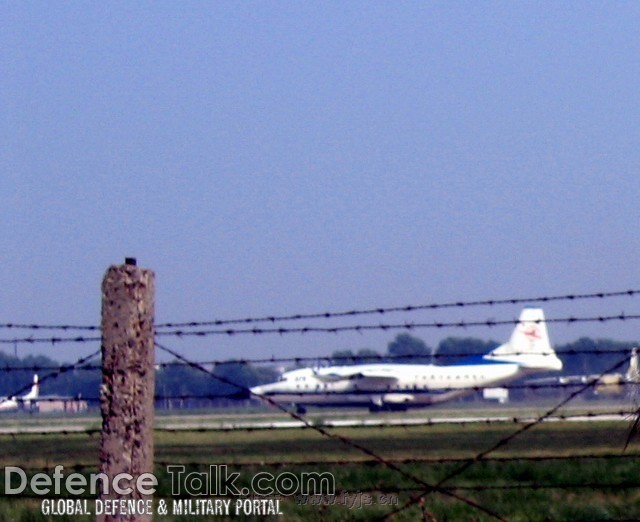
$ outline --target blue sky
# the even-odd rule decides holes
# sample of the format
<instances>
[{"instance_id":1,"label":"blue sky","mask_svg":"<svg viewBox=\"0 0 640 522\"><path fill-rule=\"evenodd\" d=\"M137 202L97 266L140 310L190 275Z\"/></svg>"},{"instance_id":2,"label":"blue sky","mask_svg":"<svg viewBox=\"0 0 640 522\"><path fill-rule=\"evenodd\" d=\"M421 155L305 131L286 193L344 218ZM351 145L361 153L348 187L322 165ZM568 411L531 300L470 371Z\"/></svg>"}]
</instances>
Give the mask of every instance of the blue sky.
<instances>
[{"instance_id":1,"label":"blue sky","mask_svg":"<svg viewBox=\"0 0 640 522\"><path fill-rule=\"evenodd\" d=\"M157 322L304 313L449 301L638 289L640 198L640 4L629 2L184 2L13 2L0 4L0 180L2 225L0 322L99 324L101 280L106 268L132 255L157 274ZM333 349L385 348L396 332L361 334L215 338L171 341L172 346L195 359L329 354ZM548 304L549 318L640 311L639 298ZM567 342L583 336L640 339L638 321L600 325L553 326L552 341ZM513 318L518 306L403 316L401 320ZM480 329L415 332L431 345L451 334L503 339L510 329ZM87 353L92 346L24 347L19 353L45 353L68 359ZM3 339L23 335L3 329Z\"/></svg>"}]
</instances>

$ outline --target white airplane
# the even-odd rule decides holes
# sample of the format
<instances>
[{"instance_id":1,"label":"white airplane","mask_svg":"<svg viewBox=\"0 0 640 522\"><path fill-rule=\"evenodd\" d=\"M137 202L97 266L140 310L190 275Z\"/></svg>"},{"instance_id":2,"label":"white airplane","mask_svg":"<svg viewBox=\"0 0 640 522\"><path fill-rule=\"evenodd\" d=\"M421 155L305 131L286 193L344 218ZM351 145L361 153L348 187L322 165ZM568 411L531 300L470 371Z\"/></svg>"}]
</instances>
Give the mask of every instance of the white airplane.
<instances>
[{"instance_id":1,"label":"white airplane","mask_svg":"<svg viewBox=\"0 0 640 522\"><path fill-rule=\"evenodd\" d=\"M33 380L33 384L30 391L26 394L20 397L6 397L0 398L0 412L13 411L17 410L21 407L19 406L28 404L30 409L34 405L37 398L38 398L39 392L38 376L35 374Z\"/></svg>"},{"instance_id":2,"label":"white airplane","mask_svg":"<svg viewBox=\"0 0 640 522\"><path fill-rule=\"evenodd\" d=\"M277 382L251 388L251 393L258 398L266 398L283 405L294 405L299 413L305 413L307 406L367 406L371 411L390 410L405 410L411 407L426 406L458 398L485 387L495 387L529 374L561 370L563 366L550 344L542 308L524 308L509 341L483 356L475 356L448 366L416 364L392 364L386 363L297 369L283 373Z\"/></svg>"}]
</instances>

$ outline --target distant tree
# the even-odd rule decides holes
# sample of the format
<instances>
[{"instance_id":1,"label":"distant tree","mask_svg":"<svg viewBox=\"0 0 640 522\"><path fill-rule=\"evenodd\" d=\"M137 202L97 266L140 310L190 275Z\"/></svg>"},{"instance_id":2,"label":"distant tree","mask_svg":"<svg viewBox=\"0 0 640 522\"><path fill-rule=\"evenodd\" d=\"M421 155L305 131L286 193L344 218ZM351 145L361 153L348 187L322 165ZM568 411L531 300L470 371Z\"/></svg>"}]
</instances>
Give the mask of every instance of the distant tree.
<instances>
[{"instance_id":1,"label":"distant tree","mask_svg":"<svg viewBox=\"0 0 640 522\"><path fill-rule=\"evenodd\" d=\"M61 373L56 377L42 382L41 389L41 394L61 395L94 400L89 403L89 407L97 407L98 403L95 399L99 399L99 393L102 376L101 370L99 369L100 359L95 359L87 365L93 367L88 369L77 368ZM70 366L66 362L60 366Z\"/></svg>"},{"instance_id":2,"label":"distant tree","mask_svg":"<svg viewBox=\"0 0 640 522\"><path fill-rule=\"evenodd\" d=\"M19 395L26 393L25 387L30 386L34 373L39 375L41 382L40 395L60 395L93 399L98 399L101 376L100 370L95 368L89 369L76 368L58 372L55 368L72 366L67 363L60 363L44 355L29 355L23 358L19 358L0 352L0 368L18 368L25 367L29 369L3 372L3 376L0 380L0 396L14 395L18 390L24 389ZM99 364L99 359L88 362L91 367ZM98 403L92 402L92 407Z\"/></svg>"},{"instance_id":3,"label":"distant tree","mask_svg":"<svg viewBox=\"0 0 640 522\"><path fill-rule=\"evenodd\" d=\"M158 371L156 377L156 395L164 398L171 397L200 397L204 398L211 397L222 398L226 396L230 398L242 398L247 397L246 389L256 385L274 381L277 377L278 372L273 368L256 367L252 365L235 362L222 363L216 365L211 373L204 372L194 368L180 364L166 366Z\"/></svg>"},{"instance_id":4,"label":"distant tree","mask_svg":"<svg viewBox=\"0 0 640 522\"><path fill-rule=\"evenodd\" d=\"M0 373L3 368L12 370L3 372L0 381L0 396L13 395L21 389L26 393L32 381L33 373L38 373L41 380L41 395L59 395L92 399L98 399L102 374L99 368L100 360L96 359L88 363L91 369L75 368L59 372L54 368L72 366L41 355L18 358L0 351ZM160 397L185 397L185 401L177 400L184 404L188 404L187 397L204 397L212 395L235 395L242 389L276 380L278 373L276 369L237 363L220 363L214 369L212 375L183 364L172 364L164 366L156 371L156 395ZM91 401L90 406L97 406L97 401ZM53 373L56 378L45 378ZM218 375L227 382L216 379ZM239 387L234 386L229 383L237 383ZM28 367L17 371L16 368Z\"/></svg>"},{"instance_id":5,"label":"distant tree","mask_svg":"<svg viewBox=\"0 0 640 522\"><path fill-rule=\"evenodd\" d=\"M205 395L207 392L206 374L194 368L181 364L172 364L162 367L156 374L156 395L164 397L173 397L201 395Z\"/></svg>"},{"instance_id":6,"label":"distant tree","mask_svg":"<svg viewBox=\"0 0 640 522\"><path fill-rule=\"evenodd\" d=\"M331 365L352 365L356 363L356 356L352 350L337 350L331 353L331 357L329 361Z\"/></svg>"},{"instance_id":7,"label":"distant tree","mask_svg":"<svg viewBox=\"0 0 640 522\"><path fill-rule=\"evenodd\" d=\"M328 362L332 365L345 365L364 364L375 363L384 361L384 357L374 350L367 348L363 348L354 353L352 350L338 350L333 352Z\"/></svg>"},{"instance_id":8,"label":"distant tree","mask_svg":"<svg viewBox=\"0 0 640 522\"><path fill-rule=\"evenodd\" d=\"M402 333L397 335L394 340L389 343L387 349L388 355L392 357L394 362L431 363L432 351L423 340L412 336L406 333Z\"/></svg>"},{"instance_id":9,"label":"distant tree","mask_svg":"<svg viewBox=\"0 0 640 522\"><path fill-rule=\"evenodd\" d=\"M7 396L14 395L20 390L31 384L34 372L31 370L19 370L15 369L25 366L57 366L56 362L44 356L39 356L37 359L32 356L25 358L25 360L0 352L0 369L4 368L13 370L2 372L2 379L0 379L0 396ZM23 394L29 390L23 390Z\"/></svg>"},{"instance_id":10,"label":"distant tree","mask_svg":"<svg viewBox=\"0 0 640 522\"><path fill-rule=\"evenodd\" d=\"M580 338L575 342L555 347L563 364L563 374L568 375L584 375L599 374L603 372L620 373L625 373L628 367L627 361L634 346L638 346L638 343L613 341L609 339L600 339ZM612 372L610 369L616 367Z\"/></svg>"},{"instance_id":11,"label":"distant tree","mask_svg":"<svg viewBox=\"0 0 640 522\"><path fill-rule=\"evenodd\" d=\"M218 395L243 396L246 389L267 382L272 382L277 376L277 372L269 368L258 368L249 364L234 362L227 363L223 362L215 366L213 374L210 378L208 387L209 393ZM213 376L219 376L220 381Z\"/></svg>"},{"instance_id":12,"label":"distant tree","mask_svg":"<svg viewBox=\"0 0 640 522\"><path fill-rule=\"evenodd\" d=\"M440 341L435 355L436 363L442 365L451 364L471 356L484 354L499 346L499 343L492 341L485 341L475 338L464 338L450 337Z\"/></svg>"},{"instance_id":13,"label":"distant tree","mask_svg":"<svg viewBox=\"0 0 640 522\"><path fill-rule=\"evenodd\" d=\"M384 362L383 357L379 353L371 349L365 348L359 350L355 355L358 364L364 364L377 363Z\"/></svg>"}]
</instances>

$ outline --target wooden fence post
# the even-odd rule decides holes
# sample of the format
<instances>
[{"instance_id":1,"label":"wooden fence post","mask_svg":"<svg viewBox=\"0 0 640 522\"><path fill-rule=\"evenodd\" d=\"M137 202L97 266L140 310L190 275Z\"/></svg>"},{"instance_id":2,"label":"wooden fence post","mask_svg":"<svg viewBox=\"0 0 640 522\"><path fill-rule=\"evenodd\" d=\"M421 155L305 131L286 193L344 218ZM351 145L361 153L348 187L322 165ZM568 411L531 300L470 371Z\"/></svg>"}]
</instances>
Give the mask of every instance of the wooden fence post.
<instances>
[{"instance_id":1,"label":"wooden fence post","mask_svg":"<svg viewBox=\"0 0 640 522\"><path fill-rule=\"evenodd\" d=\"M101 398L102 428L100 451L100 472L108 475L110 488L109 494L101 494L100 500L115 499L137 500L146 498L135 487L135 479L143 473L153 473L153 453L154 393L154 304L155 276L152 271L138 268L135 259L127 258L124 265L112 266L106 272L102 285L102 375ZM151 520L152 516L102 515L95 518L104 521L140 521ZM112 482L114 477L122 473L130 474L134 479L130 482L123 480L118 483L121 489L132 488L132 494L123 495L113 491Z\"/></svg>"}]
</instances>

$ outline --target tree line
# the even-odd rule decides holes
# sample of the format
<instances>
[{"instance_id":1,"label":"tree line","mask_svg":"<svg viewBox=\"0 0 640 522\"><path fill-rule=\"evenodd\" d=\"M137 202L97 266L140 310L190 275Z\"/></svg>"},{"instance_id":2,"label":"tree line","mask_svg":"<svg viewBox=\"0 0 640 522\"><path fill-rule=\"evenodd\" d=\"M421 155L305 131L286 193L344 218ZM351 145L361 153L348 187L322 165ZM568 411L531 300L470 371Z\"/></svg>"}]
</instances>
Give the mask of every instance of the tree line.
<instances>
[{"instance_id":1,"label":"tree line","mask_svg":"<svg viewBox=\"0 0 640 522\"><path fill-rule=\"evenodd\" d=\"M295 365L283 368L230 361L221 363L209 368L211 375L182 364L172 364L160 365L156 371L156 395L160 407L208 406L214 404L227 404L246 395L241 389L229 383L235 383L245 388L276 380L281 370L293 369ZM380 353L369 348L336 350L327 358L318 358L318 364L346 365L387 362L443 365L456 363L468 356L483 355L500 344L471 337L450 337L443 340L435 347L430 347L421 339L406 333L399 333L387 346L386 352ZM575 342L554 346L564 364L562 375L588 375L599 374L610 369L628 357L636 343L584 337ZM90 400L90 406L97 406L94 400L98 398L101 378L100 360L90 362L92 369L75 369L60 373L57 377L45 380L41 386L41 395L57 395ZM48 357L41 355L31 355L21 358L0 352L0 370L3 374L0 380L0 396L7 396L28 385L32 381L33 370L15 370L15 368L43 368L65 366ZM614 371L624 373L627 367L626 360ZM52 373L52 369L38 371L42 376Z\"/></svg>"},{"instance_id":2,"label":"tree line","mask_svg":"<svg viewBox=\"0 0 640 522\"><path fill-rule=\"evenodd\" d=\"M340 350L333 352L330 363L346 365L379 362L392 362L446 365L458 363L466 358L485 354L498 347L501 343L469 337L464 338L454 337L445 338L435 348L429 347L423 340L405 333L397 335L388 345L386 353L382 354L369 349L362 349L357 351L347 350ZM590 375L599 374L616 367L615 371L624 373L627 367L626 362L633 347L640 346L638 342L625 342L608 339L594 339L583 337L574 342L553 346L563 363L562 375Z\"/></svg>"}]
</instances>

